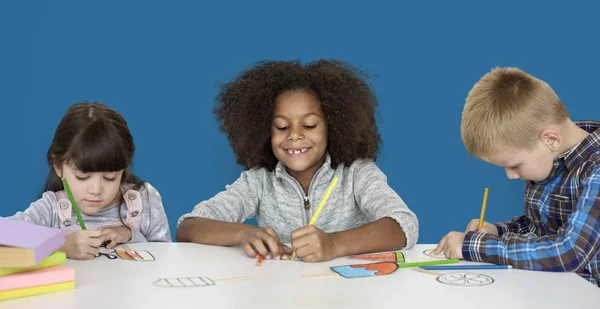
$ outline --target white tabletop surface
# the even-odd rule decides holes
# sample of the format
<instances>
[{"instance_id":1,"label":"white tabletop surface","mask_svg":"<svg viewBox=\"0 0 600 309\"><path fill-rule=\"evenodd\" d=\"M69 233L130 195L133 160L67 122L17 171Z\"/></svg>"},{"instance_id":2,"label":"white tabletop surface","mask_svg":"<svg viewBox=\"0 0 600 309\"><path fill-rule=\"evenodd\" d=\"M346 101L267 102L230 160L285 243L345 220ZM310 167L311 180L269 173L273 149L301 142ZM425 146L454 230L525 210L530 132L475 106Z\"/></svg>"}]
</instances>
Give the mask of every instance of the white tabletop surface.
<instances>
[{"instance_id":1,"label":"white tabletop surface","mask_svg":"<svg viewBox=\"0 0 600 309\"><path fill-rule=\"evenodd\" d=\"M129 245L134 250L147 250L157 257L155 261L148 262L140 261L112 260L102 257L87 261L68 260L66 265L76 269L76 286L75 290L0 302L0 308L83 308L87 309L134 308L236 308L240 309L261 308L414 308L427 306L427 308L504 308L579 308L600 308L600 289L573 273L555 273L515 270L476 270L471 272L489 275L495 280L492 284L484 286L455 286L439 283L436 276L402 268L389 275L376 277L348 279L338 276L307 279L302 277L308 275L333 273L328 267L358 263L345 258L339 258L325 263L306 263L298 261L281 261L265 260L260 268L238 247L221 247L184 243L140 243ZM212 286L179 288L160 287L152 283L160 278L191 277L201 276L217 279L248 276L249 280L222 282ZM416 245L413 249L404 251L407 258L426 258L422 251L435 245Z\"/></svg>"}]
</instances>

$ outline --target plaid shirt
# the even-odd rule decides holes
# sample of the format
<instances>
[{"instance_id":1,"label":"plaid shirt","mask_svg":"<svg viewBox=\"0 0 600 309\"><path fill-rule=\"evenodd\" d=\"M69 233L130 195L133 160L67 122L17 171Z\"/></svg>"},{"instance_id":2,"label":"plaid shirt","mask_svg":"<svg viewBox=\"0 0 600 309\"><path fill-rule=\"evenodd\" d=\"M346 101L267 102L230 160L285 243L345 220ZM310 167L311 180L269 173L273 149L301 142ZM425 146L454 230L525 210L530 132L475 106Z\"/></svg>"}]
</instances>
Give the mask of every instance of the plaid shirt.
<instances>
[{"instance_id":1,"label":"plaid shirt","mask_svg":"<svg viewBox=\"0 0 600 309\"><path fill-rule=\"evenodd\" d=\"M495 224L500 236L479 232L467 232L462 248L464 260L479 261L510 265L520 269L561 272L575 272L592 283L600 286L600 122L592 121L583 121L575 123L590 133L581 143L555 160L551 172L546 180L539 182L527 182L525 191L524 216L516 217L511 221Z\"/></svg>"}]
</instances>

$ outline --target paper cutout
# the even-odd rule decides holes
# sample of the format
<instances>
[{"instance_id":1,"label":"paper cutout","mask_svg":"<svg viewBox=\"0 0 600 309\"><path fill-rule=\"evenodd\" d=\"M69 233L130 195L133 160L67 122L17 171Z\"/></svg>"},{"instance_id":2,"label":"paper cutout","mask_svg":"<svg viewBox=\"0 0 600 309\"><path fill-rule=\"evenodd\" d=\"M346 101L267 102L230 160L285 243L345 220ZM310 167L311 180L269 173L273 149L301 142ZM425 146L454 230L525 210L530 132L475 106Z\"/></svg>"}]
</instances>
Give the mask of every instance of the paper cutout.
<instances>
[{"instance_id":1,"label":"paper cutout","mask_svg":"<svg viewBox=\"0 0 600 309\"><path fill-rule=\"evenodd\" d=\"M361 264L349 265L330 267L333 271L346 278L354 278L367 277L387 275L392 273L398 269L398 265L394 262L379 262L381 263Z\"/></svg>"},{"instance_id":2,"label":"paper cutout","mask_svg":"<svg viewBox=\"0 0 600 309\"><path fill-rule=\"evenodd\" d=\"M146 251L132 251L116 250L116 255L125 260L144 261L153 261L156 259L155 258L150 252Z\"/></svg>"},{"instance_id":3,"label":"paper cutout","mask_svg":"<svg viewBox=\"0 0 600 309\"><path fill-rule=\"evenodd\" d=\"M213 285L217 282L224 282L245 280L249 280L249 277L237 277L233 278L217 279L213 280L207 277L203 277L191 277L169 278L161 278L153 282L153 284L163 287L200 287Z\"/></svg>"},{"instance_id":4,"label":"paper cutout","mask_svg":"<svg viewBox=\"0 0 600 309\"><path fill-rule=\"evenodd\" d=\"M154 261L155 259L151 253L147 251L126 251L122 250L110 249L100 247L98 256L104 256L110 259L115 259L120 258L125 260L140 261Z\"/></svg>"},{"instance_id":5,"label":"paper cutout","mask_svg":"<svg viewBox=\"0 0 600 309\"><path fill-rule=\"evenodd\" d=\"M437 281L444 284L459 286L483 286L491 284L495 281L492 277L483 274L471 273L462 273L455 272L442 275L437 278Z\"/></svg>"},{"instance_id":6,"label":"paper cutout","mask_svg":"<svg viewBox=\"0 0 600 309\"><path fill-rule=\"evenodd\" d=\"M371 254L355 255L349 257L349 259L371 260L380 261L401 262L399 263L405 262L405 258L403 253L399 251L395 252L375 253Z\"/></svg>"},{"instance_id":7,"label":"paper cutout","mask_svg":"<svg viewBox=\"0 0 600 309\"><path fill-rule=\"evenodd\" d=\"M191 287L206 286L213 285L216 283L208 277L191 277L187 278L162 278L152 283L159 286L168 287Z\"/></svg>"}]
</instances>

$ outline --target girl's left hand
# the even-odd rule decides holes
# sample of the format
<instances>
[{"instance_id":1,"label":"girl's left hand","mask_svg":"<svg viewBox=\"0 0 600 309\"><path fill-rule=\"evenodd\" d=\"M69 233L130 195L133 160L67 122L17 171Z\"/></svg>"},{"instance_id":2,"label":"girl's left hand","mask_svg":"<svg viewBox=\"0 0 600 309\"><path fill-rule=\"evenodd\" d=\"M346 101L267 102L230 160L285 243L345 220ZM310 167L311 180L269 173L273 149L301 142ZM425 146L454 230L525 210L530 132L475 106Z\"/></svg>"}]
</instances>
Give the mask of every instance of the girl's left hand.
<instances>
[{"instance_id":1,"label":"girl's left hand","mask_svg":"<svg viewBox=\"0 0 600 309\"><path fill-rule=\"evenodd\" d=\"M107 227L101 229L101 236L105 239L109 240L111 242L104 246L108 249L113 249L116 245L126 243L130 241L132 236L131 231L128 227L119 226L121 227Z\"/></svg>"},{"instance_id":2,"label":"girl's left hand","mask_svg":"<svg viewBox=\"0 0 600 309\"><path fill-rule=\"evenodd\" d=\"M310 225L298 229L292 232L291 235L292 246L298 257L307 262L316 262L327 261L338 257L338 239L335 233L325 233L314 225Z\"/></svg>"}]
</instances>

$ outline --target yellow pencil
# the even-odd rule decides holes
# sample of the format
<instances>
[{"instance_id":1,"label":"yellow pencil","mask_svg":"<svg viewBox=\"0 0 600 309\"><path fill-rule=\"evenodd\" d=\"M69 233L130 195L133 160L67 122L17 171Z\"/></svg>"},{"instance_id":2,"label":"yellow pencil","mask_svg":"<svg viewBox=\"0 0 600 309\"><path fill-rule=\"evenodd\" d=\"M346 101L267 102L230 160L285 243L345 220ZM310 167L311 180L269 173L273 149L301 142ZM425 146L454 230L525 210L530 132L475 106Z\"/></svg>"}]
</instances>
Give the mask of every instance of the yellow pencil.
<instances>
[{"instance_id":1,"label":"yellow pencil","mask_svg":"<svg viewBox=\"0 0 600 309\"><path fill-rule=\"evenodd\" d=\"M488 194L488 188L485 188L484 197L481 212L479 221L478 230L481 230L483 226L484 221L484 217L486 209L486 206Z\"/></svg>"},{"instance_id":2,"label":"yellow pencil","mask_svg":"<svg viewBox=\"0 0 600 309\"><path fill-rule=\"evenodd\" d=\"M328 199L338 181L338 177L334 177L329 187L321 201L317 209L313 215L309 223L309 225L314 225L314 224L318 218L321 211ZM294 260L296 256L295 250L290 259L290 260Z\"/></svg>"}]
</instances>

